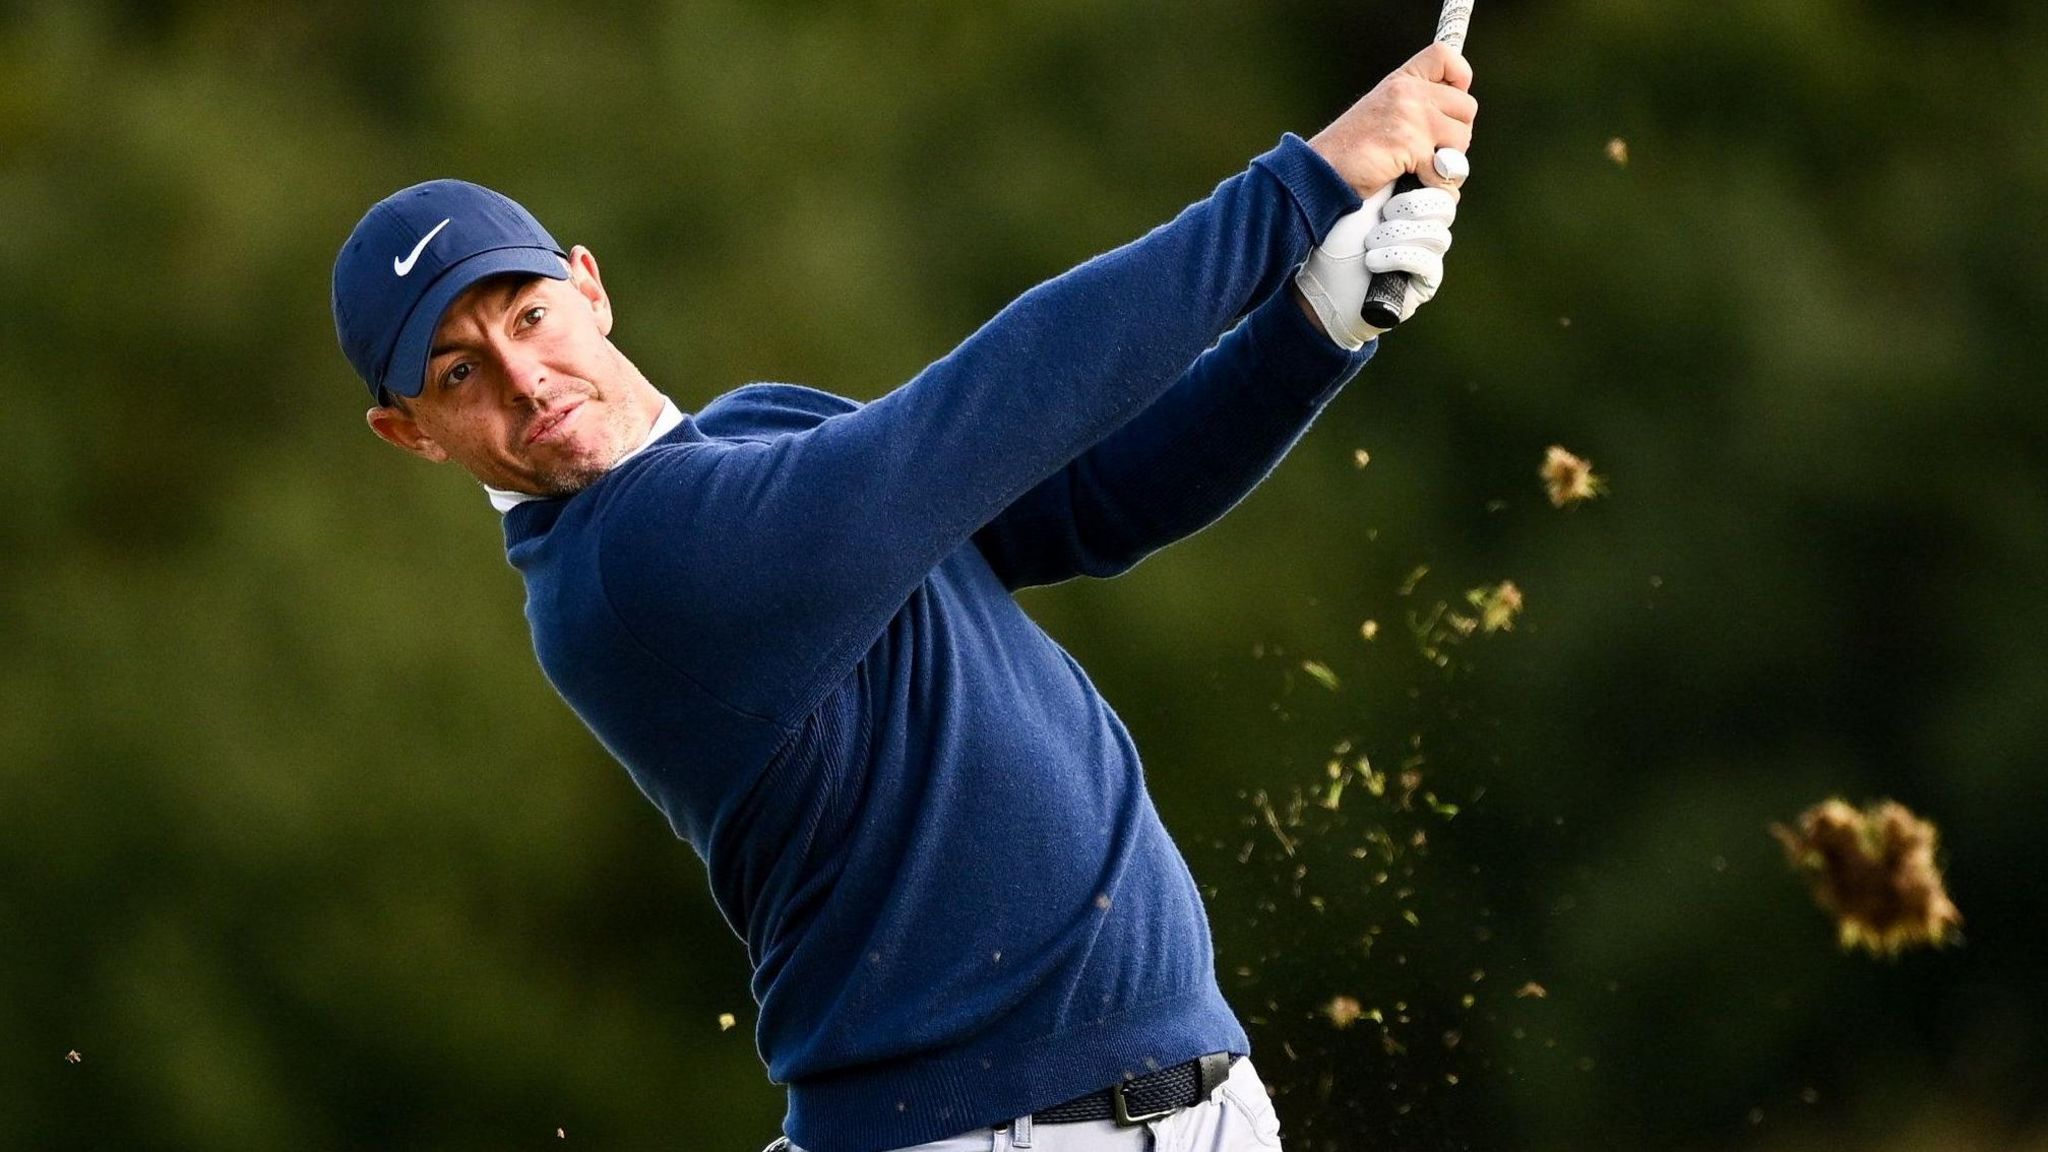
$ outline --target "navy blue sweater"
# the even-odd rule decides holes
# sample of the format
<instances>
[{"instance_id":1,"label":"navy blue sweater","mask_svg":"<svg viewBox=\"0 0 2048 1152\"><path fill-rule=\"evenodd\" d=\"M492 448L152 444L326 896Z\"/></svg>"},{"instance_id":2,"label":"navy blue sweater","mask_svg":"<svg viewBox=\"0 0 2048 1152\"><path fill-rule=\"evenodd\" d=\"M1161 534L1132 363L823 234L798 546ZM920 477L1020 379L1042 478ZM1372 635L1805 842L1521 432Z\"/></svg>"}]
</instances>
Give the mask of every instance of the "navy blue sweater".
<instances>
[{"instance_id":1,"label":"navy blue sweater","mask_svg":"<svg viewBox=\"0 0 2048 1152\"><path fill-rule=\"evenodd\" d=\"M1358 198L1318 156L1292 136L1166 225L1029 291L947 356L867 405L788 385L750 385L718 399L576 497L521 504L505 520L510 559L525 578L534 644L550 681L706 862L718 905L751 951L760 1048L772 1078L789 1086L788 1135L808 1152L879 1152L996 1123L1210 1051L1247 1052L1247 1038L1218 990L1204 909L1186 866L1154 811L1129 734L1074 661L1018 608L1012 590L1080 575L1111 576L1222 515L1269 472L1371 349L1347 355L1313 327L1282 285L1309 248Z\"/></svg>"}]
</instances>

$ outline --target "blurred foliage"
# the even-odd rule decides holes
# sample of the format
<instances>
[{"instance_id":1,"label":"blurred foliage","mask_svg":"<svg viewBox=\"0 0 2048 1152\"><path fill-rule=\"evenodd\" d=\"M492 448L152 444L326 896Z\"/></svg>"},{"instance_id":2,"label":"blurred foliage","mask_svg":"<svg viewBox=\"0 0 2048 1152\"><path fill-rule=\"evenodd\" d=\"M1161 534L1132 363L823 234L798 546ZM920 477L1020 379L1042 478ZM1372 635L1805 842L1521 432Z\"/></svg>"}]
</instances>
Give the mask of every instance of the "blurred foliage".
<instances>
[{"instance_id":1,"label":"blurred foliage","mask_svg":"<svg viewBox=\"0 0 2048 1152\"><path fill-rule=\"evenodd\" d=\"M2048 492L2033 324L2048 310L2048 14L2032 3L1486 1L1470 42L1485 111L1446 289L1231 520L1117 580L1032 592L1027 605L1091 672L1145 749L1156 798L1213 901L1222 969L1297 1148L2028 1149L2048 1147L2039 862L2048 725ZM907 377L1028 285L1160 221L1290 129L1310 133L1427 39L1436 5L1418 0L978 4L90 3L0 5L0 428L0 861L0 1144L16 1148L481 1149L540 1146L755 1148L781 1109L749 1044L745 955L704 894L700 868L548 689L534 665L494 516L464 477L407 461L371 439L327 313L332 253L368 204L407 182L455 174L500 187L602 260L627 352L686 408L751 379L788 379L868 397ZM1839 953L1763 829L1827 794L1897 798L1941 824L1968 944L1887 964ZM1410 615L1507 578L1528 598L1515 632L1471 638L1443 668L1417 656ZM1386 768L1411 759L1454 818L1350 788L1335 812L1314 804L1342 741ZM1549 509L1534 473L1552 442L1592 458L1612 493L1570 513ZM1383 1013L1339 1031L1323 1009L1340 994ZM1353 856L1376 828L1405 846L1397 863ZM1252 796L1297 814L1286 853Z\"/></svg>"}]
</instances>

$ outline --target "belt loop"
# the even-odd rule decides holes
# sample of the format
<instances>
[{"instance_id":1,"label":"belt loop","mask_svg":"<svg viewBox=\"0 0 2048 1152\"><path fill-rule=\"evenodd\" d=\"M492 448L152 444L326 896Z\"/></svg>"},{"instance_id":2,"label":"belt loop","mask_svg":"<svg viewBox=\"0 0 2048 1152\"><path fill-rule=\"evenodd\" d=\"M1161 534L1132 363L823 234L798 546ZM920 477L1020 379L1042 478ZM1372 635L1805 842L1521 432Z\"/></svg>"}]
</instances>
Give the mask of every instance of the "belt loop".
<instances>
[{"instance_id":1,"label":"belt loop","mask_svg":"<svg viewBox=\"0 0 2048 1152\"><path fill-rule=\"evenodd\" d=\"M1033 1147L1032 1126L1033 1118L1029 1113L1016 1119L1012 1125L1012 1147L1016 1149L1028 1149Z\"/></svg>"}]
</instances>

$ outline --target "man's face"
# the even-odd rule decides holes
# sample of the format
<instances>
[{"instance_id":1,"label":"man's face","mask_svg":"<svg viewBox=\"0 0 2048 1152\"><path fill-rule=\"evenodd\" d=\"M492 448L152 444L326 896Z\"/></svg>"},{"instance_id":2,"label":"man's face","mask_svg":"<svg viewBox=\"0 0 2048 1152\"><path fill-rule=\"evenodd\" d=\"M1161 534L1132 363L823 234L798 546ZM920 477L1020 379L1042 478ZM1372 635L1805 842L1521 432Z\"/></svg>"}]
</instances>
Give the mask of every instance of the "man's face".
<instances>
[{"instance_id":1,"label":"man's face","mask_svg":"<svg viewBox=\"0 0 2048 1152\"><path fill-rule=\"evenodd\" d=\"M489 277L468 288L445 312L432 339L424 389L401 406L380 406L367 413L372 428L384 439L432 461L454 460L485 485L543 496L566 496L589 486L643 439L659 411L660 397L608 339L613 317L592 254L580 246L572 251L568 280L514 275Z\"/></svg>"}]
</instances>

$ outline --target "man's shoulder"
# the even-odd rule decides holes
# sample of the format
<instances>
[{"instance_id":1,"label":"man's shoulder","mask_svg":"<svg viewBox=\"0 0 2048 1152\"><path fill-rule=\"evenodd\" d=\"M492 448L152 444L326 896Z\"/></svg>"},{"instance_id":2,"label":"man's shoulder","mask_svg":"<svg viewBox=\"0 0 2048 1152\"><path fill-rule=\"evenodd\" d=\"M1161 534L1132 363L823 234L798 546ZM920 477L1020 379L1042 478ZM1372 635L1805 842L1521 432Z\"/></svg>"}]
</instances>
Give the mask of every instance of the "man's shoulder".
<instances>
[{"instance_id":1,"label":"man's shoulder","mask_svg":"<svg viewBox=\"0 0 2048 1152\"><path fill-rule=\"evenodd\" d=\"M859 402L816 389L787 383L752 383L722 395L698 411L694 417L699 428L710 437L735 439L766 438L803 431L833 416L857 410Z\"/></svg>"},{"instance_id":2,"label":"man's shoulder","mask_svg":"<svg viewBox=\"0 0 2048 1152\"><path fill-rule=\"evenodd\" d=\"M561 522L575 521L579 533L584 533L615 593L641 576L654 577L649 596L663 599L691 581L701 582L692 595L704 606L723 605L727 598L719 589L753 582L758 575L745 570L734 547L678 547L684 541L728 541L749 531L765 500L760 473L743 463L782 439L803 433L834 416L859 410L860 403L815 389L789 384L756 382L723 394L686 418L674 430L569 501Z\"/></svg>"}]
</instances>

